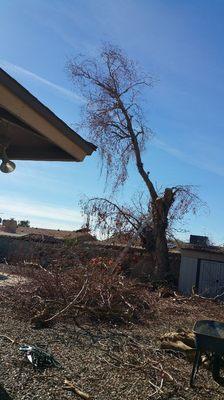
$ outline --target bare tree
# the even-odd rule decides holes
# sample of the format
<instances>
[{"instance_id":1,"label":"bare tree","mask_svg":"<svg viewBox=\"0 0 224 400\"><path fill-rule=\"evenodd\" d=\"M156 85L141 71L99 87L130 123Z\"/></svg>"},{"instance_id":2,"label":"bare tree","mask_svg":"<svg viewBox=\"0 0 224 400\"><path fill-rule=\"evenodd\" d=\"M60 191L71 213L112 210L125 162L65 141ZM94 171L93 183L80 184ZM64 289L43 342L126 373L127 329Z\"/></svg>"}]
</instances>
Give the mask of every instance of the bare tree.
<instances>
[{"instance_id":1,"label":"bare tree","mask_svg":"<svg viewBox=\"0 0 224 400\"><path fill-rule=\"evenodd\" d=\"M137 192L127 204L120 204L115 200L100 197L92 198L84 197L80 202L83 215L86 219L88 226L97 233L106 238L110 238L121 241L124 237L124 242L130 241L134 238L136 244L140 244L149 252L155 251L155 240L153 227L152 208L144 192ZM195 214L204 204L200 199L197 194L196 188L190 185L180 186L175 188L176 192L175 199L172 206L169 211L168 216L167 240L173 241L177 233L186 231L183 227L183 221L186 215L190 213Z\"/></svg>"},{"instance_id":2,"label":"bare tree","mask_svg":"<svg viewBox=\"0 0 224 400\"><path fill-rule=\"evenodd\" d=\"M152 78L141 71L140 67L126 56L120 49L109 44L105 44L98 57L89 59L81 56L69 61L68 66L69 75L77 89L79 87L86 101L83 107L84 127L88 129L90 139L98 146L103 165L106 169L108 178L112 179L114 189L125 183L128 176L128 165L130 160L134 159L139 173L145 185L148 196L147 207L149 211L145 214L151 217L148 226L153 236L158 274L163 275L169 272L169 262L167 240L168 216L176 197L183 191L181 187L166 187L162 194L158 192L150 177L150 173L143 164L142 155L145 145L151 134L151 130L147 125L144 116L141 95L144 88L152 86ZM134 225L138 222L129 216L129 224Z\"/></svg>"},{"instance_id":3,"label":"bare tree","mask_svg":"<svg viewBox=\"0 0 224 400\"><path fill-rule=\"evenodd\" d=\"M84 218L86 216L87 225L102 237L107 239L111 238L119 241L124 239L125 242L135 236L138 240L140 237L140 233L141 228L147 221L147 225L151 224L151 215L148 214L147 209L147 202L143 200L144 193L137 193L128 204L120 204L115 200L100 197L94 198L83 198L80 203ZM139 233L136 237L136 232L140 232ZM140 244L139 239L138 242Z\"/></svg>"}]
</instances>

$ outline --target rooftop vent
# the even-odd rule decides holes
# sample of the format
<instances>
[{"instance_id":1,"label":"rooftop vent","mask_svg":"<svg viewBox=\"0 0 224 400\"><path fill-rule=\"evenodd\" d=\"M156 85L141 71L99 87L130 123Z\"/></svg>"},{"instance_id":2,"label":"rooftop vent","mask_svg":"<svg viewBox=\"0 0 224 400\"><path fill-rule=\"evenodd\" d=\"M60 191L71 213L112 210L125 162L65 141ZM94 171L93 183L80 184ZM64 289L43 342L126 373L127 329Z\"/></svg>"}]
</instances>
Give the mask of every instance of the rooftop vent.
<instances>
[{"instance_id":1,"label":"rooftop vent","mask_svg":"<svg viewBox=\"0 0 224 400\"><path fill-rule=\"evenodd\" d=\"M207 236L190 235L190 244L191 244L202 247L208 247L209 245L209 240Z\"/></svg>"}]
</instances>

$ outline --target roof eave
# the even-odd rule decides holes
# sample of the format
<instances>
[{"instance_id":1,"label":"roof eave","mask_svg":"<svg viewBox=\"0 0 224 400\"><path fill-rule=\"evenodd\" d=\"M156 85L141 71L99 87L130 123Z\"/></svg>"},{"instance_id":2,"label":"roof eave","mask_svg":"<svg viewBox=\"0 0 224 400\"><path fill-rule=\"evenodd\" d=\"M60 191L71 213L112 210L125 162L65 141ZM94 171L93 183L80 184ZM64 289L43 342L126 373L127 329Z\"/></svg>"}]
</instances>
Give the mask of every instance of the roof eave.
<instances>
[{"instance_id":1,"label":"roof eave","mask_svg":"<svg viewBox=\"0 0 224 400\"><path fill-rule=\"evenodd\" d=\"M7 73L0 67L0 83L16 95L20 99L30 107L36 112L43 117L65 136L70 140L77 145L84 151L86 155L90 155L98 148L93 144L85 140L78 134L73 130L63 121L52 112L48 107L43 104L25 88Z\"/></svg>"}]
</instances>

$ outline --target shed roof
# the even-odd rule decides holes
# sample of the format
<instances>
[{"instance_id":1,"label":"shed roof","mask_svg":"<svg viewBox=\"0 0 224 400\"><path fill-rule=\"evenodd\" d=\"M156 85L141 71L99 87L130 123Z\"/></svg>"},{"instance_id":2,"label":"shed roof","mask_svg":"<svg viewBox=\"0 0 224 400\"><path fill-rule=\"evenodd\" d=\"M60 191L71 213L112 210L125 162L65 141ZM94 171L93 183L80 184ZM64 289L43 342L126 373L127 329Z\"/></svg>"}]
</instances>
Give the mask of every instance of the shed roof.
<instances>
[{"instance_id":1,"label":"shed roof","mask_svg":"<svg viewBox=\"0 0 224 400\"><path fill-rule=\"evenodd\" d=\"M181 252L182 251L196 252L205 253L222 254L224 254L224 247L216 246L201 246L189 244L185 243L181 248Z\"/></svg>"},{"instance_id":2,"label":"shed roof","mask_svg":"<svg viewBox=\"0 0 224 400\"><path fill-rule=\"evenodd\" d=\"M15 160L25 160L68 161L82 161L87 155L91 155L96 149L96 146L85 140L72 129L19 83L8 74L0 67L0 137L6 139L9 143L7 150L8 158Z\"/></svg>"}]
</instances>

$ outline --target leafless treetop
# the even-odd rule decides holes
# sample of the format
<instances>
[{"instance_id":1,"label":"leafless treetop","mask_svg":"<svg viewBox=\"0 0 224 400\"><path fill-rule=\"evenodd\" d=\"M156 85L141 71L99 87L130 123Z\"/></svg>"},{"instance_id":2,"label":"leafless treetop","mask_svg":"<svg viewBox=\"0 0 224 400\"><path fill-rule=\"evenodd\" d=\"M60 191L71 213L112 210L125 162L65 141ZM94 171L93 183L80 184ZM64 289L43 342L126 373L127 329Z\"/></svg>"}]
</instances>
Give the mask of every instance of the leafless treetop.
<instances>
[{"instance_id":1,"label":"leafless treetop","mask_svg":"<svg viewBox=\"0 0 224 400\"><path fill-rule=\"evenodd\" d=\"M152 78L144 73L135 62L130 60L119 48L105 43L98 58L87 58L80 56L72 60L68 64L68 68L69 74L76 87L78 86L86 101L83 110L83 124L88 130L90 139L98 146L103 163L107 171L107 177L114 179L114 188L124 183L127 177L127 168L130 158L136 154L136 150L133 145L136 144L140 152L144 149L146 141L151 133L145 122L141 100L141 96L143 88L152 85Z\"/></svg>"}]
</instances>

